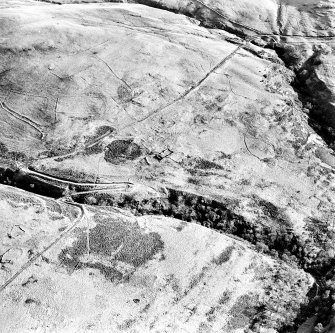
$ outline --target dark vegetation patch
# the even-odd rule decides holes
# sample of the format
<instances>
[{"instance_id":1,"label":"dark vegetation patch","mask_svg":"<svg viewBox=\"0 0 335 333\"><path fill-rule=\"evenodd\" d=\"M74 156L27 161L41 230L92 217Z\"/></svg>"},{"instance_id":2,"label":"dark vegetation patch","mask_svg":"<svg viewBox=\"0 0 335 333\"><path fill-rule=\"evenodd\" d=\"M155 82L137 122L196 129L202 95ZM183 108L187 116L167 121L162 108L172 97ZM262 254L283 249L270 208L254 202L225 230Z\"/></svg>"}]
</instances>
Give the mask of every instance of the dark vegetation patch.
<instances>
[{"instance_id":1,"label":"dark vegetation patch","mask_svg":"<svg viewBox=\"0 0 335 333\"><path fill-rule=\"evenodd\" d=\"M132 93L130 89L124 85L120 85L117 90L118 98L123 102L128 102L132 100Z\"/></svg>"},{"instance_id":2,"label":"dark vegetation patch","mask_svg":"<svg viewBox=\"0 0 335 333\"><path fill-rule=\"evenodd\" d=\"M30 158L25 154L21 152L9 151L7 147L4 143L0 142L0 157L4 158L8 160L24 162L29 162L33 159Z\"/></svg>"},{"instance_id":3,"label":"dark vegetation patch","mask_svg":"<svg viewBox=\"0 0 335 333\"><path fill-rule=\"evenodd\" d=\"M105 155L105 159L106 161L114 164L118 164L124 162L128 160L134 160L141 156L142 155L142 151L140 147L140 146L133 142L133 140L115 140L108 145L106 149Z\"/></svg>"},{"instance_id":4,"label":"dark vegetation patch","mask_svg":"<svg viewBox=\"0 0 335 333\"><path fill-rule=\"evenodd\" d=\"M266 221L259 220L256 224L246 220L241 216L234 213L229 209L227 203L220 202L198 195L169 188L167 198L146 199L139 201L128 195L116 197L106 194L100 194L96 196L96 205L102 205L115 206L132 211L136 215L161 215L170 216L185 221L197 223L220 232L237 236L255 245L257 250L283 260L289 264L297 265L314 276L317 280L325 274L335 264L335 260L325 251L319 251L320 247L328 249L333 247L333 239L332 235L324 241L322 245L312 241L303 239L295 234L291 224L277 207L265 200L255 199L256 207L259 202ZM285 332L292 332L310 315L311 311L315 311L315 304L323 304L322 299L309 302L309 306L301 306L301 311L294 324L290 324ZM323 306L322 311L318 312L319 320L326 324L332 307ZM85 196L79 196L75 198L80 202L85 202ZM229 253L223 256L222 260L228 257ZM335 294L335 283L332 295ZM242 315L241 324L245 319ZM238 325L238 321L234 325Z\"/></svg>"},{"instance_id":5,"label":"dark vegetation patch","mask_svg":"<svg viewBox=\"0 0 335 333\"><path fill-rule=\"evenodd\" d=\"M335 150L335 132L334 123L330 123L330 120L335 109L332 100L332 93L325 83L319 79L317 72L318 67L322 64L322 58L325 52L322 48L314 50L314 54L302 64L299 63L301 56L297 47L286 45L274 47L277 54L284 62L286 66L294 70L295 74L295 78L291 84L293 88L296 92L305 112L309 117L309 125L325 140L329 147Z\"/></svg>"},{"instance_id":6,"label":"dark vegetation patch","mask_svg":"<svg viewBox=\"0 0 335 333\"><path fill-rule=\"evenodd\" d=\"M251 318L254 318L259 311L254 305L258 303L258 299L252 295L247 294L240 296L230 310L229 313L231 315L231 319L229 321L229 325L230 329L234 329L234 330L248 326L251 324Z\"/></svg>"},{"instance_id":7,"label":"dark vegetation patch","mask_svg":"<svg viewBox=\"0 0 335 333\"><path fill-rule=\"evenodd\" d=\"M228 247L224 249L222 253L217 257L212 260L212 262L216 264L216 265L220 265L228 261L231 257L232 253L234 249L234 246L228 246Z\"/></svg>"},{"instance_id":8,"label":"dark vegetation patch","mask_svg":"<svg viewBox=\"0 0 335 333\"><path fill-rule=\"evenodd\" d=\"M219 164L202 158L201 157L193 158L188 157L187 160L184 161L183 164L186 168L195 169L199 169L203 170L212 169L220 170L224 168Z\"/></svg>"},{"instance_id":9,"label":"dark vegetation patch","mask_svg":"<svg viewBox=\"0 0 335 333\"><path fill-rule=\"evenodd\" d=\"M153 258L155 255L163 250L164 244L157 233L144 233L141 229L138 224L132 223L125 221L102 219L94 228L90 229L89 236L89 252L91 257L105 258L109 265L98 262L91 261L86 262L83 258L88 253L87 244L87 235L86 230L77 229L77 236L78 238L71 247L64 248L59 257L60 262L67 267L70 272L77 268L92 268L97 269L104 275L106 279L113 281L120 281L123 277L122 273L115 268L115 261L121 261L136 267L140 267Z\"/></svg>"},{"instance_id":10,"label":"dark vegetation patch","mask_svg":"<svg viewBox=\"0 0 335 333\"><path fill-rule=\"evenodd\" d=\"M176 231L181 232L187 225L188 224L184 222L180 222L180 223L176 228L175 226L175 230L178 230Z\"/></svg>"},{"instance_id":11,"label":"dark vegetation patch","mask_svg":"<svg viewBox=\"0 0 335 333\"><path fill-rule=\"evenodd\" d=\"M136 320L134 319L128 319L126 320L122 323L117 325L118 330L122 331L126 331L130 329L136 322Z\"/></svg>"},{"instance_id":12,"label":"dark vegetation patch","mask_svg":"<svg viewBox=\"0 0 335 333\"><path fill-rule=\"evenodd\" d=\"M36 42L24 47L11 46L1 45L0 48L0 54L4 54L5 55L10 54L19 56L23 55L28 56L33 52L36 51L40 53L45 53L54 51L56 48L55 46L45 41L41 42Z\"/></svg>"},{"instance_id":13,"label":"dark vegetation patch","mask_svg":"<svg viewBox=\"0 0 335 333\"><path fill-rule=\"evenodd\" d=\"M264 201L264 214L267 218L266 221L272 223L262 224L261 220L256 224L246 220L241 216L234 213L228 208L226 203L220 202L215 200L191 193L173 189L168 189L168 194L166 198L154 198L139 200L130 195L115 196L105 193L99 193L95 194L95 205L114 206L132 211L136 215L161 215L173 217L185 221L194 222L223 233L233 234L246 240L253 244L263 244L262 248L263 252L278 256L287 261L296 263L308 270L320 270L324 266L329 267L332 259L321 253L317 261L311 250L317 246L303 240L298 236L294 234L290 221L282 222L283 217L279 210L270 203ZM78 202L85 203L89 196L84 195L79 195L75 198ZM329 238L328 242L329 244L333 241Z\"/></svg>"},{"instance_id":14,"label":"dark vegetation patch","mask_svg":"<svg viewBox=\"0 0 335 333\"><path fill-rule=\"evenodd\" d=\"M202 282L205 277L206 273L206 272L208 269L208 267L204 266L201 271L197 274L193 275L189 285L186 289L184 293L184 297L185 296L194 288Z\"/></svg>"},{"instance_id":15,"label":"dark vegetation patch","mask_svg":"<svg viewBox=\"0 0 335 333\"><path fill-rule=\"evenodd\" d=\"M27 285L33 284L38 282L38 281L37 277L36 279L33 275L29 277L26 281L21 284L24 287L29 286Z\"/></svg>"},{"instance_id":16,"label":"dark vegetation patch","mask_svg":"<svg viewBox=\"0 0 335 333\"><path fill-rule=\"evenodd\" d=\"M208 322L211 322L215 320L217 316L219 316L223 306L229 301L233 293L234 292L228 291L224 291L222 295L220 297L217 304L216 305L211 307L209 311L205 312L207 313L205 314Z\"/></svg>"},{"instance_id":17,"label":"dark vegetation patch","mask_svg":"<svg viewBox=\"0 0 335 333\"><path fill-rule=\"evenodd\" d=\"M68 207L67 206L63 207L57 202L56 202L52 200L45 200L45 204L48 211L50 211L50 213L55 213L61 215L65 215L63 214L68 212L67 211Z\"/></svg>"},{"instance_id":18,"label":"dark vegetation patch","mask_svg":"<svg viewBox=\"0 0 335 333\"><path fill-rule=\"evenodd\" d=\"M231 291L224 291L222 295L220 297L218 301L218 304L223 305L224 305L230 300L231 296L234 293Z\"/></svg>"},{"instance_id":19,"label":"dark vegetation patch","mask_svg":"<svg viewBox=\"0 0 335 333\"><path fill-rule=\"evenodd\" d=\"M72 138L72 141L69 145L69 143L59 139L54 141L46 142L45 144L47 151L47 157L52 157L61 156L72 153L74 152L78 145L79 139L80 139L78 135L77 135Z\"/></svg>"},{"instance_id":20,"label":"dark vegetation patch","mask_svg":"<svg viewBox=\"0 0 335 333\"><path fill-rule=\"evenodd\" d=\"M96 129L94 136L89 139L93 141L101 136L115 131L115 128L114 128L110 126L104 125L97 128Z\"/></svg>"},{"instance_id":21,"label":"dark vegetation patch","mask_svg":"<svg viewBox=\"0 0 335 333\"><path fill-rule=\"evenodd\" d=\"M28 305L30 304L34 304L39 305L41 302L38 300L30 298L29 298L25 300L25 304L29 304Z\"/></svg>"},{"instance_id":22,"label":"dark vegetation patch","mask_svg":"<svg viewBox=\"0 0 335 333\"><path fill-rule=\"evenodd\" d=\"M1 82L5 79L7 75L11 70L12 69L8 68L3 70L0 72L0 82ZM0 55L2 52L3 48L4 47L0 46ZM2 83L0 86L1 87L2 87Z\"/></svg>"},{"instance_id":23,"label":"dark vegetation patch","mask_svg":"<svg viewBox=\"0 0 335 333\"><path fill-rule=\"evenodd\" d=\"M64 188L49 183L26 174L17 171L13 171L13 169L4 167L0 167L0 183L2 184L14 186L36 194L44 195L50 197L57 198L61 197L64 191Z\"/></svg>"},{"instance_id":24,"label":"dark vegetation patch","mask_svg":"<svg viewBox=\"0 0 335 333\"><path fill-rule=\"evenodd\" d=\"M325 250L328 250L327 241L329 239L335 239L335 233L334 229L329 228L329 223L326 221L319 220L314 218L309 218L306 224L306 228L313 236L313 241Z\"/></svg>"},{"instance_id":25,"label":"dark vegetation patch","mask_svg":"<svg viewBox=\"0 0 335 333\"><path fill-rule=\"evenodd\" d=\"M290 229L292 227L291 223L281 208L279 208L270 202L265 200L254 197L257 203L257 205L261 207L261 210L263 214L264 215L271 220L276 220L278 224L286 227Z\"/></svg>"},{"instance_id":26,"label":"dark vegetation patch","mask_svg":"<svg viewBox=\"0 0 335 333\"><path fill-rule=\"evenodd\" d=\"M195 185L203 185L203 179L199 177L188 177L187 180L188 183Z\"/></svg>"},{"instance_id":27,"label":"dark vegetation patch","mask_svg":"<svg viewBox=\"0 0 335 333\"><path fill-rule=\"evenodd\" d=\"M271 203L267 201L263 200L259 200L258 203L263 209L263 213L268 216L275 219L279 217L280 213L278 207L277 207Z\"/></svg>"}]
</instances>

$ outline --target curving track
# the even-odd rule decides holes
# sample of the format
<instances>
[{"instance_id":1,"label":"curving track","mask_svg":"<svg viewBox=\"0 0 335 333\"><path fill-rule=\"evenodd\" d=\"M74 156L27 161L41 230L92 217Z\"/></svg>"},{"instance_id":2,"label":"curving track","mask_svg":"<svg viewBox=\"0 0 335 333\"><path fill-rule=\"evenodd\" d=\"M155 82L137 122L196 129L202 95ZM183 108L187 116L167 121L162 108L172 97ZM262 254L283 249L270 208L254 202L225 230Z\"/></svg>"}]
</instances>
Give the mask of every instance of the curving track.
<instances>
[{"instance_id":1,"label":"curving track","mask_svg":"<svg viewBox=\"0 0 335 333\"><path fill-rule=\"evenodd\" d=\"M125 185L130 186L130 185L134 185L134 183L128 181L120 182L97 183L83 182L78 182L67 180L62 179L57 177L51 176L42 172L35 171L25 168L20 168L19 171L26 174L35 176L49 180L59 182L67 185L84 186L91 186L100 187Z\"/></svg>"},{"instance_id":2,"label":"curving track","mask_svg":"<svg viewBox=\"0 0 335 333\"><path fill-rule=\"evenodd\" d=\"M10 108L5 102L1 102L0 100L0 105L3 110L10 114L17 119L25 123L31 127L38 132L39 132L41 141L45 137L45 133L40 129L40 125L29 118L25 116L24 116Z\"/></svg>"},{"instance_id":3,"label":"curving track","mask_svg":"<svg viewBox=\"0 0 335 333\"><path fill-rule=\"evenodd\" d=\"M61 155L59 155L51 157L46 157L39 160L50 160L50 161L54 160L63 159L69 157L74 156L80 153L85 151L85 150L93 147L99 144L105 138L109 136L113 133L113 130L110 130L108 131L97 138L92 142L85 145L85 147L79 150L69 153Z\"/></svg>"}]
</instances>

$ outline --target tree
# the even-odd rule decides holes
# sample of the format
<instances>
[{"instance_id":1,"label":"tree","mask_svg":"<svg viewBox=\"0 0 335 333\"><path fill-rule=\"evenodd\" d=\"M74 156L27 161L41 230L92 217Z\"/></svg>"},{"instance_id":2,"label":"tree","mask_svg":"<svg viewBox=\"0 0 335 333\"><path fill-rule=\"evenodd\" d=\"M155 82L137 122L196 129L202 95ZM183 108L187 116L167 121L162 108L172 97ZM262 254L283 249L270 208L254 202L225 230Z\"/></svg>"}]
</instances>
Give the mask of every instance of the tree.
<instances>
[{"instance_id":1,"label":"tree","mask_svg":"<svg viewBox=\"0 0 335 333\"><path fill-rule=\"evenodd\" d=\"M320 323L318 323L314 328L314 329L313 333L323 333L324 329L323 330L323 325Z\"/></svg>"}]
</instances>

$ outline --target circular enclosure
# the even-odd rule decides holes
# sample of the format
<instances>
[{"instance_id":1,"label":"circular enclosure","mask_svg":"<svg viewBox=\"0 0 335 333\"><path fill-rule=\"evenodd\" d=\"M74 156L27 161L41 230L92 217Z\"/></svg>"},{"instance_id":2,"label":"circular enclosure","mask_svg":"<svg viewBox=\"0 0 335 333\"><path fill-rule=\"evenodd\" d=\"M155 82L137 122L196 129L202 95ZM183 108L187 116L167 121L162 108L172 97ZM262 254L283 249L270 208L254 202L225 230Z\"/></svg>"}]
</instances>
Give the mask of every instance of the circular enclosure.
<instances>
[{"instance_id":1,"label":"circular enclosure","mask_svg":"<svg viewBox=\"0 0 335 333\"><path fill-rule=\"evenodd\" d=\"M105 160L112 163L120 163L124 162L128 160L134 160L141 156L142 152L140 146L133 142L133 140L115 140L108 145L105 154Z\"/></svg>"}]
</instances>

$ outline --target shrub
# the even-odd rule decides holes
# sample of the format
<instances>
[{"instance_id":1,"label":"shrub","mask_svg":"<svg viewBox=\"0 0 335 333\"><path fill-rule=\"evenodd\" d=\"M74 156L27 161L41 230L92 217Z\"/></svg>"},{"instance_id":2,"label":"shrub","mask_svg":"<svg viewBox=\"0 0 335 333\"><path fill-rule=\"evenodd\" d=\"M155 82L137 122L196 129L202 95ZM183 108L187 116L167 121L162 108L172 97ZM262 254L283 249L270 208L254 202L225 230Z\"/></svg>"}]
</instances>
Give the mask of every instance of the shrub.
<instances>
[{"instance_id":1,"label":"shrub","mask_svg":"<svg viewBox=\"0 0 335 333\"><path fill-rule=\"evenodd\" d=\"M231 257L232 253L234 249L234 246L228 246L228 247L224 249L222 253L216 258L213 259L212 262L218 265L220 265L228 261Z\"/></svg>"}]
</instances>

